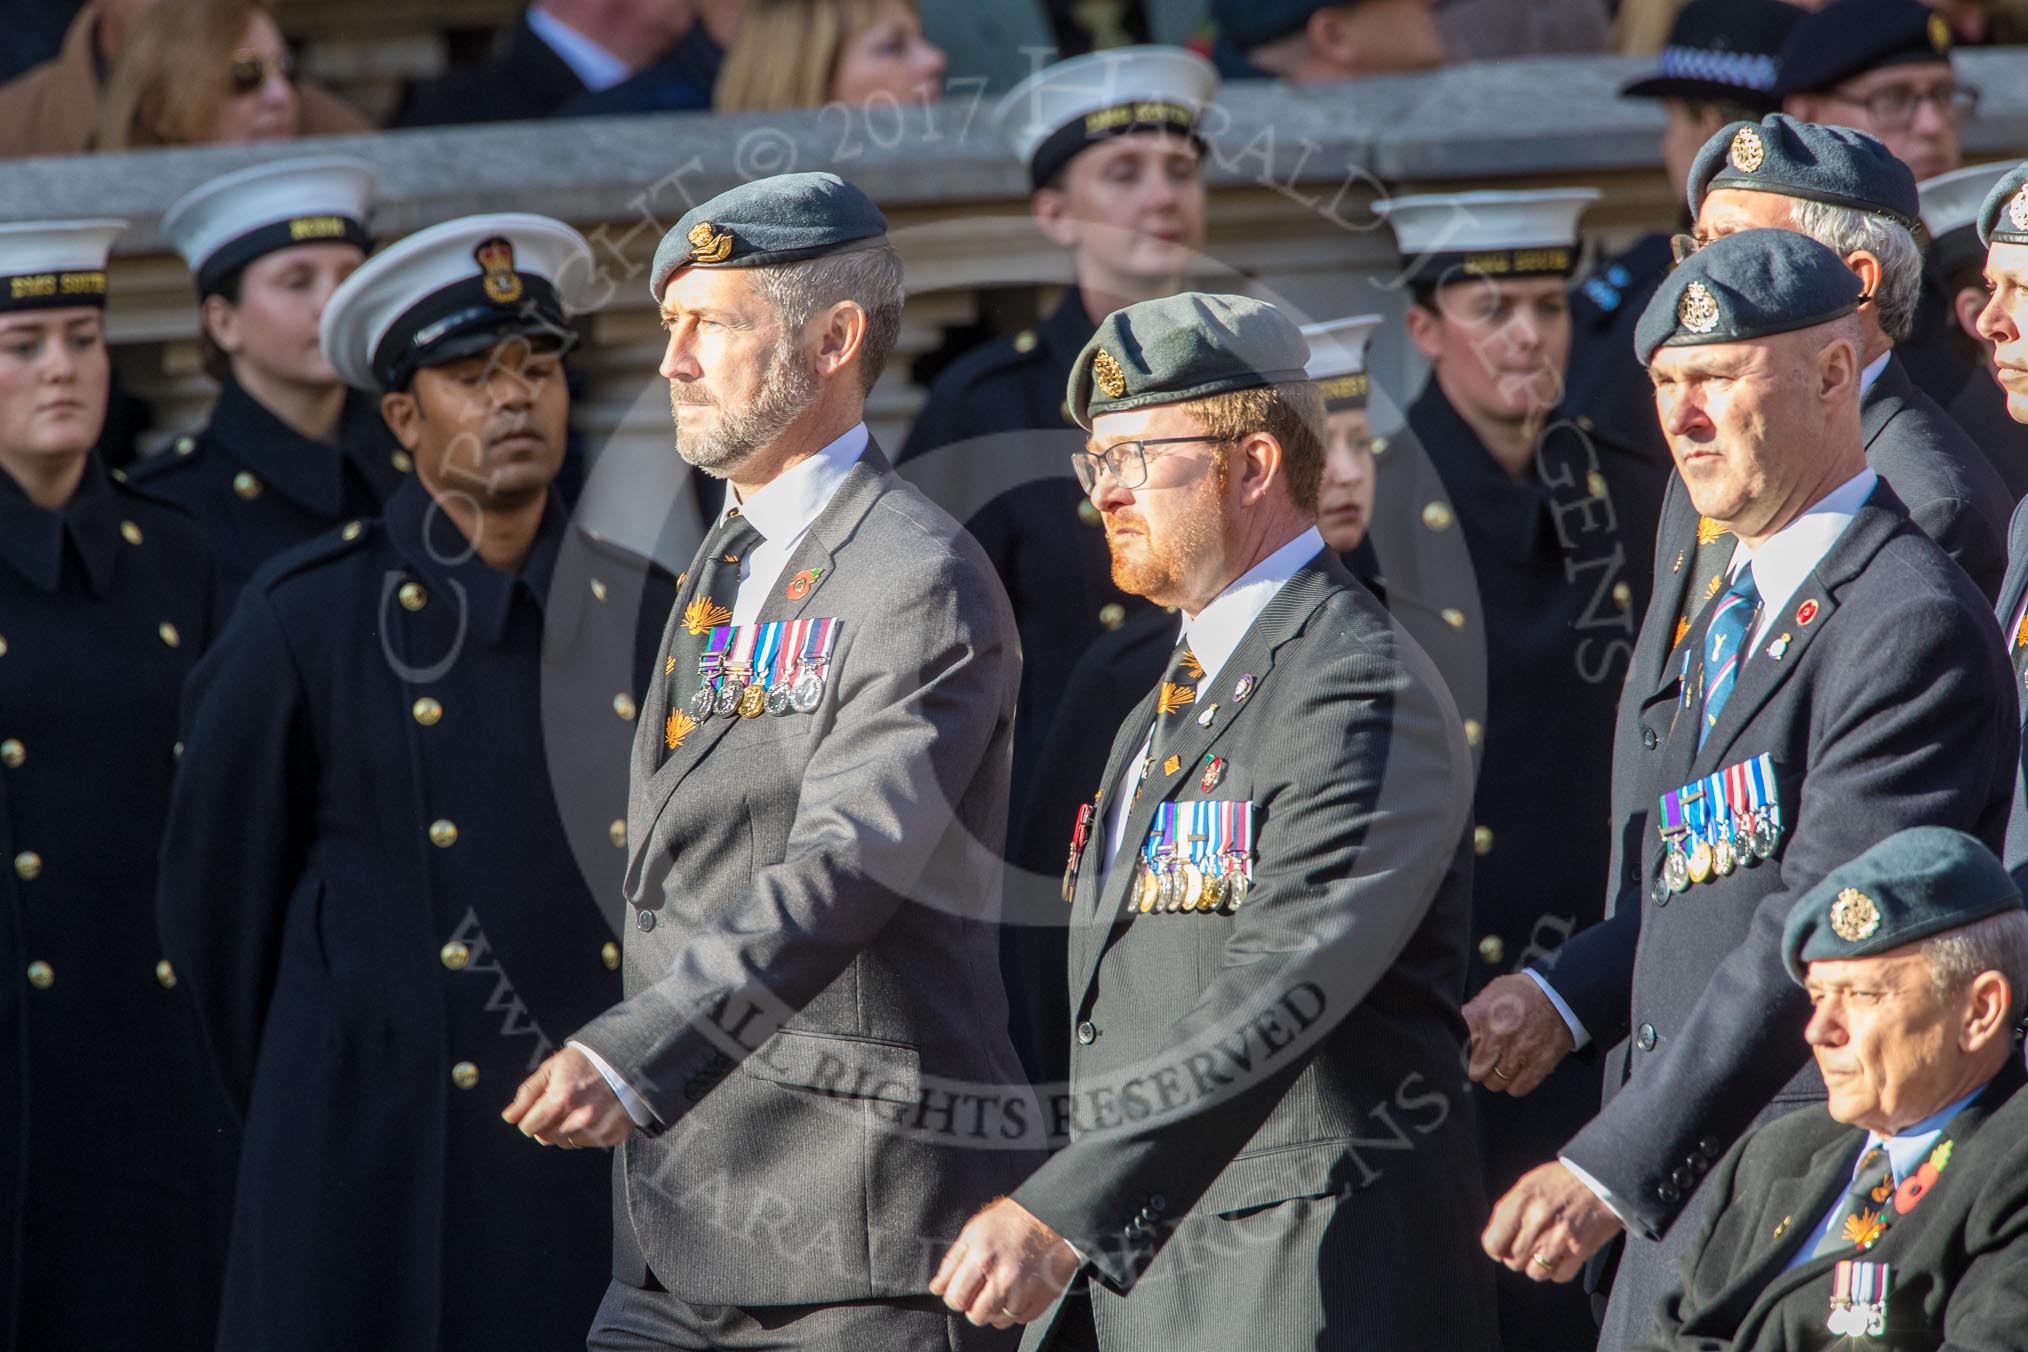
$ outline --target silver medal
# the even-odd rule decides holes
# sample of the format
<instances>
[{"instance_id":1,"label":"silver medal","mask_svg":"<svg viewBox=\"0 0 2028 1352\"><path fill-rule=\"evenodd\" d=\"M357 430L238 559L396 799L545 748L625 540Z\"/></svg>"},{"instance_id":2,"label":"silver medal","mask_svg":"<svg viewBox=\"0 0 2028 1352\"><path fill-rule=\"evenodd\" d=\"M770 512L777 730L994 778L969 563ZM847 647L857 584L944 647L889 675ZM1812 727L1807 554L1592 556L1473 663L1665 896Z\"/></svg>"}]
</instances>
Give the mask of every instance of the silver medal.
<instances>
[{"instance_id":1,"label":"silver medal","mask_svg":"<svg viewBox=\"0 0 2028 1352\"><path fill-rule=\"evenodd\" d=\"M824 690L824 677L816 667L805 667L798 674L791 689L790 700L795 712L806 714L814 712L821 702Z\"/></svg>"},{"instance_id":2,"label":"silver medal","mask_svg":"<svg viewBox=\"0 0 2028 1352\"><path fill-rule=\"evenodd\" d=\"M766 700L766 712L775 715L786 715L792 712L792 689L788 682L777 682L768 689Z\"/></svg>"},{"instance_id":3,"label":"silver medal","mask_svg":"<svg viewBox=\"0 0 2028 1352\"><path fill-rule=\"evenodd\" d=\"M715 702L715 711L722 716L730 717L736 714L746 683L743 679L735 675L727 675L721 679Z\"/></svg>"}]
</instances>

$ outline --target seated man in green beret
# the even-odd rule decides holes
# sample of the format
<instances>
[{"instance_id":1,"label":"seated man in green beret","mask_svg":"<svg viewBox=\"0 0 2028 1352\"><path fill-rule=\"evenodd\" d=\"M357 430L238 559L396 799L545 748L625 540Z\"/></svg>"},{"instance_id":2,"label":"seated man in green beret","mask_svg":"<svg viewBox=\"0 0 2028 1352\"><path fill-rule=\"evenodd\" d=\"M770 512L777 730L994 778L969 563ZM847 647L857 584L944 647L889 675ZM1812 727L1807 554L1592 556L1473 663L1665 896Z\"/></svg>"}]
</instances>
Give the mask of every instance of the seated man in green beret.
<instances>
[{"instance_id":1,"label":"seated man in green beret","mask_svg":"<svg viewBox=\"0 0 2028 1352\"><path fill-rule=\"evenodd\" d=\"M1824 878L1798 901L1786 924L1782 951L1790 974L1808 992L1814 1011L1805 1035L1828 1090L1828 1102L1771 1122L1735 1147L1711 1178L1715 1204L1640 1349L1881 1347L2022 1348L2028 1342L2028 1161L2028 1098L2016 1036L2028 983L2028 913L2006 869L1978 839L1945 827L1918 827L1898 832Z\"/></svg>"}]
</instances>

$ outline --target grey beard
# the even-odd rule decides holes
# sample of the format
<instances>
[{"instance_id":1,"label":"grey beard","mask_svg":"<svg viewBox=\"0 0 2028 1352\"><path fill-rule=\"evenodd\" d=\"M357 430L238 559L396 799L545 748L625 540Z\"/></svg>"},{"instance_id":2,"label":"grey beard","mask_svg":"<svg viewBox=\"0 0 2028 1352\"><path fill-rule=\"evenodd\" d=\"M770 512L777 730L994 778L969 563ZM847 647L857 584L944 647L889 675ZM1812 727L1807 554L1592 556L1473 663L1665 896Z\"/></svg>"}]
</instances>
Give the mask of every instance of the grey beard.
<instances>
[{"instance_id":1,"label":"grey beard","mask_svg":"<svg viewBox=\"0 0 2028 1352\"><path fill-rule=\"evenodd\" d=\"M748 462L758 450L773 443L814 404L820 393L817 374L800 360L793 344L786 344L772 353L758 393L753 402L741 410L718 405L721 417L717 428L686 441L679 433L677 451L686 462L715 477L727 478Z\"/></svg>"}]
</instances>

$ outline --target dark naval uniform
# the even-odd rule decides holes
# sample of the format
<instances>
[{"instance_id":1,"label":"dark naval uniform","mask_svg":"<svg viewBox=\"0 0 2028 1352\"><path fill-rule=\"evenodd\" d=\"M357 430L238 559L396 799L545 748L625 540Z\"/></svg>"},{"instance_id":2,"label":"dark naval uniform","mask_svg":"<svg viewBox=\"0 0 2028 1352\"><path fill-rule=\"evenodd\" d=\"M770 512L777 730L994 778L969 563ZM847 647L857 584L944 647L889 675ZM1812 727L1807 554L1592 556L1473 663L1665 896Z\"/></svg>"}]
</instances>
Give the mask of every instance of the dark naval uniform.
<instances>
[{"instance_id":1,"label":"dark naval uniform","mask_svg":"<svg viewBox=\"0 0 2028 1352\"><path fill-rule=\"evenodd\" d=\"M1563 407L1587 418L1609 438L1638 452L1664 471L1672 464L1657 412L1650 378L1634 355L1634 330L1642 312L1673 265L1669 234L1657 233L1642 237L1624 252L1606 262L1571 296L1573 338Z\"/></svg>"},{"instance_id":2,"label":"dark naval uniform","mask_svg":"<svg viewBox=\"0 0 2028 1352\"><path fill-rule=\"evenodd\" d=\"M40 509L0 472L0 885L0 1034L14 1068L0 1092L0 1216L0 1346L24 1349L209 1349L212 1345L227 1188L225 1122L199 1038L191 999L158 940L153 909L156 865L176 762L178 692L214 629L212 557L199 529L182 512L119 481L92 459L72 499L60 512Z\"/></svg>"},{"instance_id":3,"label":"dark naval uniform","mask_svg":"<svg viewBox=\"0 0 2028 1352\"><path fill-rule=\"evenodd\" d=\"M569 526L554 496L518 578L486 566L418 482L407 483L378 522L357 523L271 561L251 581L215 654L194 675L161 902L165 940L196 997L245 1138L221 1326L221 1348L557 1348L580 1345L610 1274L609 1158L602 1153L538 1150L498 1116L515 1087L566 1035L619 998L616 916L624 860L627 756L638 703L674 586Z\"/></svg>"},{"instance_id":4,"label":"dark naval uniform","mask_svg":"<svg viewBox=\"0 0 2028 1352\"><path fill-rule=\"evenodd\" d=\"M269 558L358 517L373 515L413 469L409 456L392 437L372 396L356 391L347 394L337 447L300 435L228 377L204 431L177 439L169 451L134 468L134 481L191 512L205 529L218 555L221 587L226 610L259 566Z\"/></svg>"},{"instance_id":5,"label":"dark naval uniform","mask_svg":"<svg viewBox=\"0 0 2028 1352\"><path fill-rule=\"evenodd\" d=\"M1599 880L1606 875L1613 729L1620 689L1648 594L1653 533L1661 490L1660 469L1591 424L1552 419L1531 478L1518 481L1501 468L1432 380L1409 411L1407 428L1378 457L1374 540L1394 613L1430 654L1450 685L1479 758L1474 843L1472 993L1600 919ZM1488 1194L1498 1198L1526 1170L1544 1162L1597 1110L1597 1071L1573 1061L1525 1098L1477 1092ZM1574 1347L1591 1326L1584 1302L1568 1290L1500 1271L1503 1335L1516 1347Z\"/></svg>"},{"instance_id":6,"label":"dark naval uniform","mask_svg":"<svg viewBox=\"0 0 2028 1352\"><path fill-rule=\"evenodd\" d=\"M1015 830L1021 828L1043 740L1060 706L1069 673L1090 645L1147 603L1112 584L1110 555L1099 514L1075 481L1070 458L1087 440L1067 415L1063 398L1072 363L1096 329L1073 286L1038 330L995 341L959 359L936 380L896 463L903 473L968 528L990 558L1013 604L1023 657L1011 786Z\"/></svg>"}]
</instances>

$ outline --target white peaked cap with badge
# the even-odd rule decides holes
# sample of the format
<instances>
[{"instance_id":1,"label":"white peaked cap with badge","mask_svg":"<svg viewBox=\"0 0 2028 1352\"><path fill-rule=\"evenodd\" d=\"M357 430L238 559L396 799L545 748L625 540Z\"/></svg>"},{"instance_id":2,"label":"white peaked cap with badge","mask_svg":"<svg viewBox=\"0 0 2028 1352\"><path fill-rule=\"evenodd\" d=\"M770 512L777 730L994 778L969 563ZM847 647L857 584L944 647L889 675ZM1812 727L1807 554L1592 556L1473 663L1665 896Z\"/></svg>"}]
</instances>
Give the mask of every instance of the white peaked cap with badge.
<instances>
[{"instance_id":1,"label":"white peaked cap with badge","mask_svg":"<svg viewBox=\"0 0 2028 1352\"><path fill-rule=\"evenodd\" d=\"M1092 52L1046 66L1024 79L999 101L995 125L1038 186L1050 179L1081 150L1129 131L1162 130L1193 136L1205 109L1215 99L1220 82L1215 66L1187 48L1163 45L1139 45Z\"/></svg>"},{"instance_id":2,"label":"white peaked cap with badge","mask_svg":"<svg viewBox=\"0 0 2028 1352\"><path fill-rule=\"evenodd\" d=\"M553 336L568 346L570 317L586 306L595 264L588 242L573 228L552 218L522 213L496 213L458 218L409 235L368 260L333 293L321 320L320 339L326 358L346 384L385 392L404 388L417 368L445 363L480 352L509 337Z\"/></svg>"},{"instance_id":3,"label":"white peaked cap with badge","mask_svg":"<svg viewBox=\"0 0 2028 1352\"><path fill-rule=\"evenodd\" d=\"M368 247L365 225L378 178L370 163L339 156L262 163L209 180L173 203L163 217L158 232L200 278L200 289L267 253L301 244L341 241Z\"/></svg>"},{"instance_id":4,"label":"white peaked cap with badge","mask_svg":"<svg viewBox=\"0 0 2028 1352\"><path fill-rule=\"evenodd\" d=\"M1314 381L1366 372L1366 353L1372 336L1384 322L1384 315L1365 314L1301 326L1301 331L1311 348L1311 357L1306 366L1307 375Z\"/></svg>"},{"instance_id":5,"label":"white peaked cap with badge","mask_svg":"<svg viewBox=\"0 0 2028 1352\"><path fill-rule=\"evenodd\" d=\"M1921 182L1918 186L1921 218L1933 240L1954 230L1976 227L1984 198L1998 180L2017 165L2016 160L1968 166Z\"/></svg>"},{"instance_id":6,"label":"white peaked cap with badge","mask_svg":"<svg viewBox=\"0 0 2028 1352\"><path fill-rule=\"evenodd\" d=\"M104 308L107 264L113 243L129 224L123 219L95 218L0 225L0 312L81 307Z\"/></svg>"},{"instance_id":7,"label":"white peaked cap with badge","mask_svg":"<svg viewBox=\"0 0 2028 1352\"><path fill-rule=\"evenodd\" d=\"M1434 280L1462 260L1466 274L1485 277L1567 275L1576 267L1580 216L1602 194L1588 187L1522 191L1484 191L1406 196L1376 203L1375 208L1394 230L1402 256L1419 262L1414 280Z\"/></svg>"}]
</instances>

